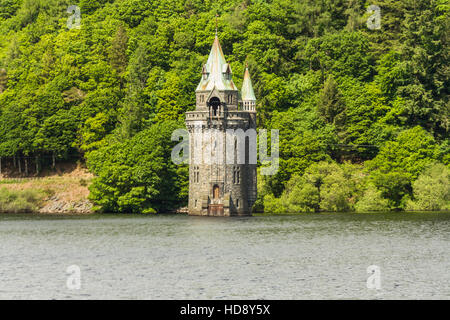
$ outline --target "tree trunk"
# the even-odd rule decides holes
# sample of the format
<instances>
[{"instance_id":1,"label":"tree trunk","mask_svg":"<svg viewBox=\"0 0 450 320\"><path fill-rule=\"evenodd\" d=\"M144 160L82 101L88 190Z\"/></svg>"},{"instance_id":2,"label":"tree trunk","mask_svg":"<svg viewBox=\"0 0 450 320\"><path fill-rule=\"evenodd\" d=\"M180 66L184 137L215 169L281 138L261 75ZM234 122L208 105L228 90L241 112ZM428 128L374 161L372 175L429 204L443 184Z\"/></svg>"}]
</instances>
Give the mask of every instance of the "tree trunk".
<instances>
[{"instance_id":1,"label":"tree trunk","mask_svg":"<svg viewBox=\"0 0 450 320\"><path fill-rule=\"evenodd\" d=\"M25 175L28 176L28 158L26 157L24 158L25 166Z\"/></svg>"},{"instance_id":2,"label":"tree trunk","mask_svg":"<svg viewBox=\"0 0 450 320\"><path fill-rule=\"evenodd\" d=\"M52 157L52 168L54 169L56 165L55 155L53 152Z\"/></svg>"},{"instance_id":3,"label":"tree trunk","mask_svg":"<svg viewBox=\"0 0 450 320\"><path fill-rule=\"evenodd\" d=\"M21 160L19 156L18 158L18 162L19 174L23 173L22 172L21 167Z\"/></svg>"},{"instance_id":4,"label":"tree trunk","mask_svg":"<svg viewBox=\"0 0 450 320\"><path fill-rule=\"evenodd\" d=\"M39 175L39 156L37 156L35 157L36 171L36 175Z\"/></svg>"},{"instance_id":5,"label":"tree trunk","mask_svg":"<svg viewBox=\"0 0 450 320\"><path fill-rule=\"evenodd\" d=\"M2 157L0 157L0 176L2 173Z\"/></svg>"}]
</instances>

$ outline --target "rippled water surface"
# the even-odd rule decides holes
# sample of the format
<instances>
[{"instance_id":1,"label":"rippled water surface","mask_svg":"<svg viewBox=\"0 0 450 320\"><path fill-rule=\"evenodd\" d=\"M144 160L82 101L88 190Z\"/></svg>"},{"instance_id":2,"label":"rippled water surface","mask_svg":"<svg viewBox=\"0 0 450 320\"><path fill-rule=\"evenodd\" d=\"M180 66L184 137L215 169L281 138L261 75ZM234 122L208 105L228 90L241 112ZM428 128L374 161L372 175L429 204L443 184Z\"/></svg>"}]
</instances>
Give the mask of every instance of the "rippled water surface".
<instances>
[{"instance_id":1,"label":"rippled water surface","mask_svg":"<svg viewBox=\"0 0 450 320\"><path fill-rule=\"evenodd\" d=\"M254 299L450 299L450 213L389 213L385 214L316 214L293 216L270 216L246 218L206 218L182 216L114 216L64 217L0 215L0 299ZM71 265L78 265L81 269L81 290L69 290L66 285L68 275L65 270ZM381 274L381 290L367 289L366 282L368 277L367 268L372 265L380 266Z\"/></svg>"}]
</instances>

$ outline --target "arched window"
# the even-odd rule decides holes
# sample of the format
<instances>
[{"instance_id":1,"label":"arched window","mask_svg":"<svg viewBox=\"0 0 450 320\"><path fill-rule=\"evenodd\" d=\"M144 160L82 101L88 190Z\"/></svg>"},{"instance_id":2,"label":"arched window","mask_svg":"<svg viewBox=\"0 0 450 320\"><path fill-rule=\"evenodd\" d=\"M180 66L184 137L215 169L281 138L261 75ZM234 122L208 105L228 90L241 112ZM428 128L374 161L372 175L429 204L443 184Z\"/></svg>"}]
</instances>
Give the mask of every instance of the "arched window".
<instances>
[{"instance_id":1,"label":"arched window","mask_svg":"<svg viewBox=\"0 0 450 320\"><path fill-rule=\"evenodd\" d=\"M199 178L200 171L199 173L200 169L198 166L194 166L193 178L194 182L195 183L199 183L200 177Z\"/></svg>"},{"instance_id":2,"label":"arched window","mask_svg":"<svg viewBox=\"0 0 450 320\"><path fill-rule=\"evenodd\" d=\"M215 97L214 97L210 99L209 105L211 106L212 110L212 114L213 116L217 116L218 115L219 105L220 107L220 102L219 98Z\"/></svg>"}]
</instances>

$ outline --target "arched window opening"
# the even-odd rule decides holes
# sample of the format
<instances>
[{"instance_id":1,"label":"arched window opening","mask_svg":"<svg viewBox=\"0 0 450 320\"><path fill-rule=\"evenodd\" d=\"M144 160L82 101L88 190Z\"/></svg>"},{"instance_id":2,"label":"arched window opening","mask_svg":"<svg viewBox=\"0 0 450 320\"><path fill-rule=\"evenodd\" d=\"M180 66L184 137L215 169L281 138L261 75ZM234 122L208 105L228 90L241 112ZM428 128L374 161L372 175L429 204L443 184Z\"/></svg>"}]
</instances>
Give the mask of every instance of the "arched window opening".
<instances>
[{"instance_id":1,"label":"arched window opening","mask_svg":"<svg viewBox=\"0 0 450 320\"><path fill-rule=\"evenodd\" d=\"M220 105L220 100L216 97L212 97L214 98L210 99L210 103L209 103L212 109L212 112L213 116L217 116L218 114L219 109Z\"/></svg>"}]
</instances>

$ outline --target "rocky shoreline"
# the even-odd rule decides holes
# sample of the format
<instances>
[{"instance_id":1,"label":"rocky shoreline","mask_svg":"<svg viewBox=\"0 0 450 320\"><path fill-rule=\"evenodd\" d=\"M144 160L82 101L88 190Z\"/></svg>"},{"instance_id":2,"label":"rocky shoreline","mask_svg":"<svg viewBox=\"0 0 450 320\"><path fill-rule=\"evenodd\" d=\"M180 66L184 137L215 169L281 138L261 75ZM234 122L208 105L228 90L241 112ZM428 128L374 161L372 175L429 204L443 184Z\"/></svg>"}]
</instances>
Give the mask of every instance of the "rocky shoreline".
<instances>
[{"instance_id":1,"label":"rocky shoreline","mask_svg":"<svg viewBox=\"0 0 450 320\"><path fill-rule=\"evenodd\" d=\"M57 196L53 196L48 199L44 200L45 201L45 205L39 209L38 213L45 214L93 214L93 204L88 200L70 201L66 201L61 199Z\"/></svg>"}]
</instances>

